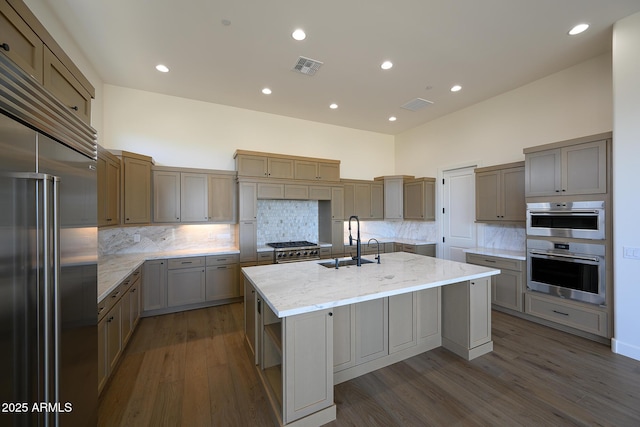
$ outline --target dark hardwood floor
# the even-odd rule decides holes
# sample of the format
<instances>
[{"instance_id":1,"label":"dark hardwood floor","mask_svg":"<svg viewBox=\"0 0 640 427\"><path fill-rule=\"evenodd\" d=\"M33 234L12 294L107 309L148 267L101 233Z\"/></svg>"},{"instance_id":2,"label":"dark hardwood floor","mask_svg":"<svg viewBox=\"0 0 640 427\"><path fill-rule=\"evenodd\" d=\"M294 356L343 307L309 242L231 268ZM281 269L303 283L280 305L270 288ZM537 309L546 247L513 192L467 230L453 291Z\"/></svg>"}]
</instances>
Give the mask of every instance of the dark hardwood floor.
<instances>
[{"instance_id":1,"label":"dark hardwood floor","mask_svg":"<svg viewBox=\"0 0 640 427\"><path fill-rule=\"evenodd\" d=\"M612 353L609 347L498 312L493 312L494 352L468 362L441 348L423 354L336 386L337 419L332 426L640 426L640 362ZM228 305L142 319L114 374L102 394L99 407L99 426L273 426L274 421L264 393L243 345L243 306L239 303Z\"/></svg>"}]
</instances>

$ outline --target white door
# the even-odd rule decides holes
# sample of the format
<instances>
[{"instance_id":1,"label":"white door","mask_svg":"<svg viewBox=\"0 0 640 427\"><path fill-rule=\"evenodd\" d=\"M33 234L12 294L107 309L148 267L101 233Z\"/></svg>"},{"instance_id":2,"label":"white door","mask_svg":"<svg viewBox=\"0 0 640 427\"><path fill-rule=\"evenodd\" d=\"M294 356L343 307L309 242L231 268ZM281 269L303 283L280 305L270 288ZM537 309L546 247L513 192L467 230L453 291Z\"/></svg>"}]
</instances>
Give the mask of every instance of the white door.
<instances>
[{"instance_id":1,"label":"white door","mask_svg":"<svg viewBox=\"0 0 640 427\"><path fill-rule=\"evenodd\" d=\"M465 263L465 256L464 249L478 246L475 219L475 183L474 166L460 169L447 170L443 172L443 209L442 214L443 233L442 258Z\"/></svg>"}]
</instances>

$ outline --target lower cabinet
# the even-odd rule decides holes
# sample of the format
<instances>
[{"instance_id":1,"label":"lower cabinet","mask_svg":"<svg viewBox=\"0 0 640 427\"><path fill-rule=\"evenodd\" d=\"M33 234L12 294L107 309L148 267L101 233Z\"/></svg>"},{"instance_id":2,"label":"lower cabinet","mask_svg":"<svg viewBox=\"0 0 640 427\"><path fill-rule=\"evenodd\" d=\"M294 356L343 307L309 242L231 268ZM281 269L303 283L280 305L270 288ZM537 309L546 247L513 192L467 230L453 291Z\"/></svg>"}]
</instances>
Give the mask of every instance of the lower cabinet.
<instances>
[{"instance_id":1,"label":"lower cabinet","mask_svg":"<svg viewBox=\"0 0 640 427\"><path fill-rule=\"evenodd\" d=\"M388 318L389 310L388 297L355 304L355 323L356 327L355 334L355 363L359 364L379 358L388 355L389 351L389 322Z\"/></svg>"},{"instance_id":2,"label":"lower cabinet","mask_svg":"<svg viewBox=\"0 0 640 427\"><path fill-rule=\"evenodd\" d=\"M237 255L223 256L208 256L206 259L206 274L205 297L206 301L214 301L238 297L240 296L239 279L239 261Z\"/></svg>"},{"instance_id":3,"label":"lower cabinet","mask_svg":"<svg viewBox=\"0 0 640 427\"><path fill-rule=\"evenodd\" d=\"M500 269L502 273L491 277L491 301L493 306L497 306L520 312L524 312L524 290L526 267L525 261L516 259L467 253L466 258L467 263Z\"/></svg>"},{"instance_id":4,"label":"lower cabinet","mask_svg":"<svg viewBox=\"0 0 640 427\"><path fill-rule=\"evenodd\" d=\"M143 316L163 314L204 307L227 302L232 299L237 299L243 295L243 289L240 285L239 278L239 254L218 255L152 260L145 262L145 271L143 288L144 302Z\"/></svg>"},{"instance_id":5,"label":"lower cabinet","mask_svg":"<svg viewBox=\"0 0 640 427\"><path fill-rule=\"evenodd\" d=\"M486 277L448 285L442 288L442 332L443 346L449 350L468 360L493 350L491 338L491 294L490 279Z\"/></svg>"},{"instance_id":6,"label":"lower cabinet","mask_svg":"<svg viewBox=\"0 0 640 427\"><path fill-rule=\"evenodd\" d=\"M103 300L98 305L98 389L100 393L117 364L118 360L137 324L140 312L140 297L141 269L137 269Z\"/></svg>"},{"instance_id":7,"label":"lower cabinet","mask_svg":"<svg viewBox=\"0 0 640 427\"><path fill-rule=\"evenodd\" d=\"M316 422L311 421L309 425L321 425L335 418L335 407L333 400L333 311L329 309L279 319L266 304L260 303L256 306L261 338L258 340L259 370L281 424L288 424L308 416L319 417Z\"/></svg>"}]
</instances>

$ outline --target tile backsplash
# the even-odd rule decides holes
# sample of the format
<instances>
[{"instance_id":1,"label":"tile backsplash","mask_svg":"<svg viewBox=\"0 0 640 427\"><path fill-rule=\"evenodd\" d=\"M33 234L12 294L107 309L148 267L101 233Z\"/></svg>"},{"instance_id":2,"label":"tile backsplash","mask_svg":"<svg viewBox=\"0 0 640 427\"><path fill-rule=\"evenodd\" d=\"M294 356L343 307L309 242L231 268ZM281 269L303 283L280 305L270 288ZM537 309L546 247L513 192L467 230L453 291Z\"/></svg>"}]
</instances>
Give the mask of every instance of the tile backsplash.
<instances>
[{"instance_id":1,"label":"tile backsplash","mask_svg":"<svg viewBox=\"0 0 640 427\"><path fill-rule=\"evenodd\" d=\"M99 230L98 237L98 245L99 255L116 254L159 252L173 250L208 249L215 247L237 247L236 236L237 225L233 224L167 225L113 228Z\"/></svg>"},{"instance_id":2,"label":"tile backsplash","mask_svg":"<svg viewBox=\"0 0 640 427\"><path fill-rule=\"evenodd\" d=\"M296 200L258 200L257 209L257 241L258 247L270 242L305 240L318 243L318 201Z\"/></svg>"}]
</instances>

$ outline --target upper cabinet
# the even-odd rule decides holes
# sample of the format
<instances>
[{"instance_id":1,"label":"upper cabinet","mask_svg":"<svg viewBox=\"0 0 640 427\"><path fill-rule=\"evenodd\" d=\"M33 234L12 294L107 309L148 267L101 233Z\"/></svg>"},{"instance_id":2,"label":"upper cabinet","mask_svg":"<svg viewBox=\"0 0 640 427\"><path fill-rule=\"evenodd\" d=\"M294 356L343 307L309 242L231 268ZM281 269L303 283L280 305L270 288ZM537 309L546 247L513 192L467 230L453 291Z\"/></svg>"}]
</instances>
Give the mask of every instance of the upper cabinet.
<instances>
[{"instance_id":1,"label":"upper cabinet","mask_svg":"<svg viewBox=\"0 0 640 427\"><path fill-rule=\"evenodd\" d=\"M121 151L123 170L122 174L123 180L123 202L124 224L145 224L151 222L151 169L153 160L147 156Z\"/></svg>"},{"instance_id":2,"label":"upper cabinet","mask_svg":"<svg viewBox=\"0 0 640 427\"><path fill-rule=\"evenodd\" d=\"M97 174L98 196L98 208L97 216L98 226L116 225L120 224L120 175L121 171L120 164L120 159L98 145Z\"/></svg>"},{"instance_id":3,"label":"upper cabinet","mask_svg":"<svg viewBox=\"0 0 640 427\"><path fill-rule=\"evenodd\" d=\"M358 216L360 220L382 220L384 217L384 203L383 184L375 181L347 180L343 181L344 187L344 218L347 219L352 215Z\"/></svg>"},{"instance_id":4,"label":"upper cabinet","mask_svg":"<svg viewBox=\"0 0 640 427\"><path fill-rule=\"evenodd\" d=\"M607 193L607 166L608 146L611 140L611 133L598 135L525 149L525 197L597 194Z\"/></svg>"},{"instance_id":5,"label":"upper cabinet","mask_svg":"<svg viewBox=\"0 0 640 427\"><path fill-rule=\"evenodd\" d=\"M373 178L374 180L383 183L384 187L384 220L404 220L404 181L414 179L416 178L413 176L408 176L400 175L398 176L385 176Z\"/></svg>"},{"instance_id":6,"label":"upper cabinet","mask_svg":"<svg viewBox=\"0 0 640 427\"><path fill-rule=\"evenodd\" d=\"M513 163L482 168L477 168L475 172L476 192L476 222L525 222L526 207L524 191L525 187L525 169L524 162Z\"/></svg>"},{"instance_id":7,"label":"upper cabinet","mask_svg":"<svg viewBox=\"0 0 640 427\"><path fill-rule=\"evenodd\" d=\"M403 203L404 207L404 219L412 220L435 221L435 178L431 178L423 177L424 178L411 179L404 181L404 188Z\"/></svg>"},{"instance_id":8,"label":"upper cabinet","mask_svg":"<svg viewBox=\"0 0 640 427\"><path fill-rule=\"evenodd\" d=\"M166 167L155 167L153 171L153 218L153 222L224 223L236 223L236 200L237 186L234 172L194 169L178 169Z\"/></svg>"},{"instance_id":9,"label":"upper cabinet","mask_svg":"<svg viewBox=\"0 0 640 427\"><path fill-rule=\"evenodd\" d=\"M43 49L44 45L42 41L34 31L27 25L13 8L8 4L6 0L0 0L0 47L2 52L16 63L21 68L41 83L43 82Z\"/></svg>"},{"instance_id":10,"label":"upper cabinet","mask_svg":"<svg viewBox=\"0 0 640 427\"><path fill-rule=\"evenodd\" d=\"M237 150L234 155L238 176L243 177L271 178L295 180L336 182L340 179L339 161L334 160L310 158L277 154L257 152L241 150Z\"/></svg>"},{"instance_id":11,"label":"upper cabinet","mask_svg":"<svg viewBox=\"0 0 640 427\"><path fill-rule=\"evenodd\" d=\"M90 125L91 117L91 100L95 95L95 89L85 77L23 2L19 0L0 0L0 51L26 72L39 82L64 105L84 122Z\"/></svg>"}]
</instances>

